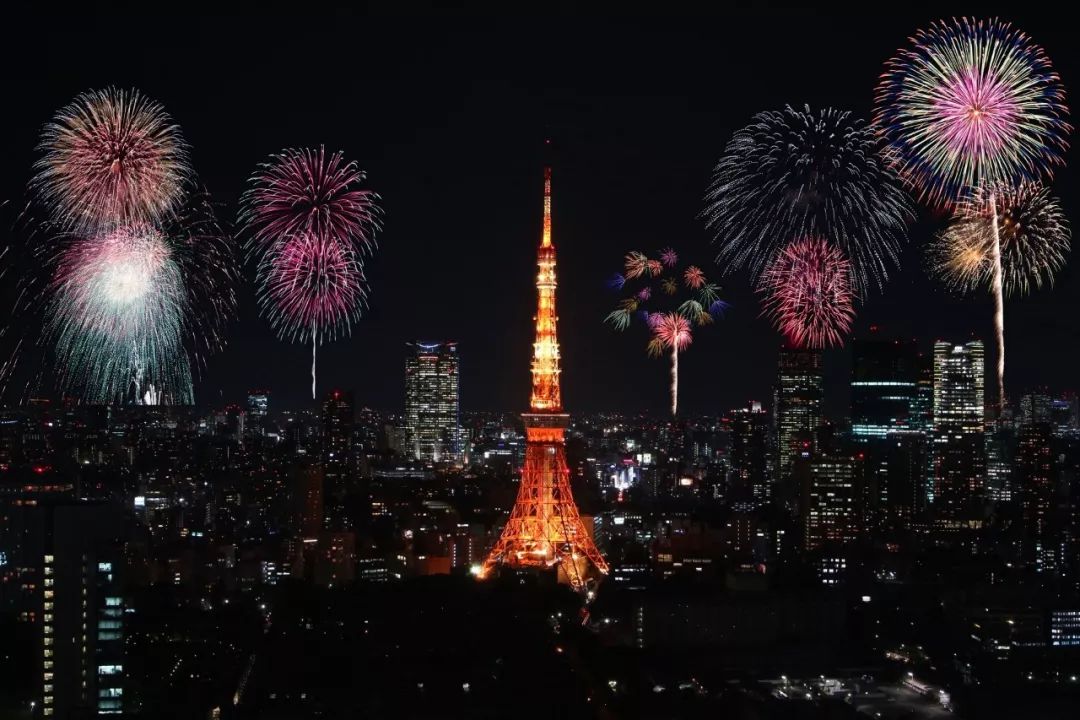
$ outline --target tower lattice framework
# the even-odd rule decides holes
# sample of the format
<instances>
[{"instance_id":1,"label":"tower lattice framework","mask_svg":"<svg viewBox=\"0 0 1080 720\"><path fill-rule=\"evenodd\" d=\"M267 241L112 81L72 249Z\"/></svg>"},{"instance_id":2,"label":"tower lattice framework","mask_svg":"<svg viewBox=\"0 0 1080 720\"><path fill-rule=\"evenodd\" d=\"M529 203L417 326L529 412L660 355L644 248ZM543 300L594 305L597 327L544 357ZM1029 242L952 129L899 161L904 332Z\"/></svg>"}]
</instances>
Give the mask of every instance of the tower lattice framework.
<instances>
[{"instance_id":1,"label":"tower lattice framework","mask_svg":"<svg viewBox=\"0 0 1080 720\"><path fill-rule=\"evenodd\" d=\"M584 590L591 579L608 572L608 567L584 525L572 496L565 450L565 431L569 424L569 416L563 412L560 387L560 360L555 299L556 281L556 256L551 227L551 168L545 168L543 233L538 253L536 336L533 348L530 412L522 415L526 433L526 455L517 499L501 535L482 566L481 577L488 575L497 563L517 567L556 568L564 579L576 589Z\"/></svg>"}]
</instances>

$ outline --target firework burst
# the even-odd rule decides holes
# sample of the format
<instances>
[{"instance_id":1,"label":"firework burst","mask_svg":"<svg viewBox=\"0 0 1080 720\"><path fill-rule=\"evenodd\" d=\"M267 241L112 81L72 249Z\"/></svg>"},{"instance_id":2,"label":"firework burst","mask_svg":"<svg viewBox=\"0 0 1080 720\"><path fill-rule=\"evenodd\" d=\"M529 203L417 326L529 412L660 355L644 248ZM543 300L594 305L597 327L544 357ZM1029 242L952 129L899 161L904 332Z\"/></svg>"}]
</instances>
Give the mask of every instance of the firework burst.
<instances>
[{"instance_id":1,"label":"firework burst","mask_svg":"<svg viewBox=\"0 0 1080 720\"><path fill-rule=\"evenodd\" d=\"M39 147L44 154L37 163L32 186L38 197L49 210L55 223L65 229L83 235L107 231L123 225L137 226L162 222L181 205L186 194L185 187L191 178L187 149L179 129L160 106L134 90L127 91L110 88L80 94L45 126Z\"/></svg>"},{"instance_id":2,"label":"firework burst","mask_svg":"<svg viewBox=\"0 0 1080 720\"><path fill-rule=\"evenodd\" d=\"M193 402L193 379L208 355L224 346L224 327L236 310L235 287L239 274L230 239L221 232L205 194L200 193L187 198L165 230L150 224L123 225L90 237L60 235L55 237L43 265L51 270L44 292L45 336L54 343L59 383L64 392L77 393L89 403L186 404Z\"/></svg>"},{"instance_id":3,"label":"firework burst","mask_svg":"<svg viewBox=\"0 0 1080 720\"><path fill-rule=\"evenodd\" d=\"M998 20L981 21L966 19L937 22L916 34L910 45L888 62L878 85L875 124L887 142L887 152L904 178L932 205L947 206L974 188L985 186L1016 185L1020 180L1045 180L1054 165L1062 164L1070 127L1065 120L1064 88L1042 49L1023 33Z\"/></svg>"},{"instance_id":4,"label":"firework burst","mask_svg":"<svg viewBox=\"0 0 1080 720\"><path fill-rule=\"evenodd\" d=\"M747 268L755 282L793 237L820 236L832 238L835 245L850 258L853 284L862 291L872 282L880 286L897 260L908 222L914 217L911 202L894 171L878 155L879 142L870 126L846 112L829 109L814 111L807 107L800 111L788 106L782 110L759 113L748 126L736 132L715 168L703 215L719 246L718 263L730 269Z\"/></svg>"},{"instance_id":5,"label":"firework burst","mask_svg":"<svg viewBox=\"0 0 1080 720\"><path fill-rule=\"evenodd\" d=\"M1004 188L996 191L1002 273L1002 290L1005 295L1023 295L1047 285L1053 285L1054 274L1064 266L1070 248L1071 234L1068 222L1058 201L1047 188L1026 182L1017 189ZM993 217L985 200L986 190L957 206L956 220L938 235L928 252L932 273L953 289L964 293L992 287L993 278Z\"/></svg>"},{"instance_id":6,"label":"firework burst","mask_svg":"<svg viewBox=\"0 0 1080 720\"><path fill-rule=\"evenodd\" d=\"M363 260L375 249L375 233L379 226L378 195L358 187L365 177L354 162L345 162L340 152L329 155L322 149L284 150L258 169L244 198L241 219L249 235L246 247L249 259L257 264L260 307L280 337L312 345L312 397L316 392L316 350L318 345L351 332L351 327L364 310L367 296Z\"/></svg>"},{"instance_id":7,"label":"firework burst","mask_svg":"<svg viewBox=\"0 0 1080 720\"><path fill-rule=\"evenodd\" d=\"M920 31L886 66L877 88L875 123L887 144L886 154L903 177L929 204L944 207L981 197L990 217L990 284L995 303L994 320L997 349L998 404L1005 402L1004 274L997 191L1047 179L1055 166L1062 163L1069 131L1063 86L1042 49L1023 33L998 20L980 21L966 19L936 22L927 30Z\"/></svg>"},{"instance_id":8,"label":"firework burst","mask_svg":"<svg viewBox=\"0 0 1080 720\"><path fill-rule=\"evenodd\" d=\"M608 282L609 288L626 291L629 295L621 299L617 307L604 320L620 331L628 329L634 318L639 318L649 331L648 353L656 358L670 352L671 364L671 409L673 417L677 413L678 387L678 356L692 343L694 327L710 324L726 310L728 305L719 298L720 287L709 282L700 268L690 265L681 272L677 269L678 257L674 250L667 248L661 252L659 260L652 259L643 253L634 250L625 256L623 273L618 276L624 280L617 287ZM680 280L685 293L679 298Z\"/></svg>"},{"instance_id":9,"label":"firework burst","mask_svg":"<svg viewBox=\"0 0 1080 720\"><path fill-rule=\"evenodd\" d=\"M794 242L784 249L763 275L761 292L764 296L764 311L793 346L819 349L842 344L854 318L854 297L851 286L850 263L838 249L821 239L808 238Z\"/></svg>"}]
</instances>

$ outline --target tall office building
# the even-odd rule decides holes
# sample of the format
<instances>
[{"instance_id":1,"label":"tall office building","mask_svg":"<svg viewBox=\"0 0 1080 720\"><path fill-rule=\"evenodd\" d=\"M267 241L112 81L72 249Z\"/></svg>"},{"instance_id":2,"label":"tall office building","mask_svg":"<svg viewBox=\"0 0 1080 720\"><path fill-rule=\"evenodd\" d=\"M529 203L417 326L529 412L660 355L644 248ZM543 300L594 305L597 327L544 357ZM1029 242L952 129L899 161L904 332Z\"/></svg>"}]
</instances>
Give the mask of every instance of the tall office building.
<instances>
[{"instance_id":1,"label":"tall office building","mask_svg":"<svg viewBox=\"0 0 1080 720\"><path fill-rule=\"evenodd\" d=\"M880 336L876 328L871 328L871 335L854 340L851 391L852 438L859 446L864 459L863 465L867 520L873 524L905 521L923 506L920 495L925 496L926 474L926 436L924 429L929 408L925 407L925 388L920 385L920 358L914 343Z\"/></svg>"},{"instance_id":2,"label":"tall office building","mask_svg":"<svg viewBox=\"0 0 1080 720\"><path fill-rule=\"evenodd\" d=\"M920 408L918 393L918 353L914 344L898 339L885 339L872 330L871 337L857 338L852 342L853 358L851 389L852 440L862 443L883 438L890 433L918 430Z\"/></svg>"},{"instance_id":3,"label":"tall office building","mask_svg":"<svg viewBox=\"0 0 1080 720\"><path fill-rule=\"evenodd\" d=\"M938 517L947 521L970 521L980 516L979 505L984 497L986 470L984 387L984 350L982 342L976 340L961 345L943 341L934 344L934 420L932 449L934 470L933 485L933 504Z\"/></svg>"},{"instance_id":4,"label":"tall office building","mask_svg":"<svg viewBox=\"0 0 1080 720\"><path fill-rule=\"evenodd\" d=\"M760 403L752 402L749 407L732 411L731 415L729 460L732 473L731 483L736 500L750 500L759 505L767 504L771 497L771 490L768 471L768 424L767 415Z\"/></svg>"},{"instance_id":5,"label":"tall office building","mask_svg":"<svg viewBox=\"0 0 1080 720\"><path fill-rule=\"evenodd\" d=\"M460 428L459 389L459 360L456 342L426 343L408 343L409 352L406 359L406 397L405 418L411 451L415 458L424 461L453 461L461 458L463 434Z\"/></svg>"},{"instance_id":6,"label":"tall office building","mask_svg":"<svg viewBox=\"0 0 1080 720\"><path fill-rule=\"evenodd\" d=\"M124 602L118 577L123 561L121 549L115 540L121 528L120 514L114 507L82 504L57 506L47 511L42 557L42 665L40 703L42 716L63 718L96 715L121 715L124 711Z\"/></svg>"},{"instance_id":7,"label":"tall office building","mask_svg":"<svg viewBox=\"0 0 1080 720\"><path fill-rule=\"evenodd\" d=\"M775 447L775 465L779 484L789 482L794 459L798 456L804 438L813 436L821 420L823 395L822 354L820 350L785 348L780 350L777 382L774 395Z\"/></svg>"},{"instance_id":8,"label":"tall office building","mask_svg":"<svg viewBox=\"0 0 1080 720\"><path fill-rule=\"evenodd\" d=\"M350 489L354 465L351 451L355 412L352 392L334 389L325 395L322 411L322 462L324 471L322 500L325 530L340 531L350 529L351 525L346 508L346 498Z\"/></svg>"}]
</instances>

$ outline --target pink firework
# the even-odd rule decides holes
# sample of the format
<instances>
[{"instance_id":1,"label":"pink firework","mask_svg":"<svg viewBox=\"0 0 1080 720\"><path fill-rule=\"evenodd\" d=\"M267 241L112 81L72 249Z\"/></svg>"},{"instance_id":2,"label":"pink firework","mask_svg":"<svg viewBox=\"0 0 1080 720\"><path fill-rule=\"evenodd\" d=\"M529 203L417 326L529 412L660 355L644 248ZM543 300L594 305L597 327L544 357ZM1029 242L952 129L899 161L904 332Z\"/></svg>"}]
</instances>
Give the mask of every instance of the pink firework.
<instances>
[{"instance_id":1,"label":"pink firework","mask_svg":"<svg viewBox=\"0 0 1080 720\"><path fill-rule=\"evenodd\" d=\"M352 323L359 319L366 300L363 258L375 248L374 232L379 228L378 195L357 186L365 177L354 162L345 162L339 152L328 156L323 148L298 150L287 149L259 168L252 180L252 187L244 194L241 218L249 233L248 254L258 265L259 298L262 309L281 338L312 343L312 393L315 397L315 355L318 344L350 333Z\"/></svg>"},{"instance_id":2,"label":"pink firework","mask_svg":"<svg viewBox=\"0 0 1080 720\"><path fill-rule=\"evenodd\" d=\"M363 269L352 251L344 244L310 235L288 239L272 254L266 267L264 290L271 324L283 334L298 336L305 333L314 333L322 329L336 329L342 323L346 332L349 324L358 317L366 299Z\"/></svg>"},{"instance_id":3,"label":"pink firework","mask_svg":"<svg viewBox=\"0 0 1080 720\"><path fill-rule=\"evenodd\" d=\"M932 104L943 141L953 154L980 157L996 153L1008 145L1021 111L1017 101L1007 85L997 74L989 71L981 72L972 66L943 81L939 96L934 99Z\"/></svg>"},{"instance_id":4,"label":"pink firework","mask_svg":"<svg viewBox=\"0 0 1080 720\"><path fill-rule=\"evenodd\" d=\"M842 344L854 318L854 294L852 290L850 264L841 251L822 239L807 238L794 242L784 249L762 276L761 290L764 294L764 312L771 317L779 330L797 347L822 348Z\"/></svg>"},{"instance_id":5,"label":"pink firework","mask_svg":"<svg viewBox=\"0 0 1080 720\"><path fill-rule=\"evenodd\" d=\"M185 186L191 177L187 149L179 129L160 106L134 90L108 89L80 94L44 127L39 148L44 154L35 165L37 172L31 184L57 224L82 234L115 228L127 224L154 224L175 211L185 195Z\"/></svg>"},{"instance_id":6,"label":"pink firework","mask_svg":"<svg viewBox=\"0 0 1080 720\"><path fill-rule=\"evenodd\" d=\"M660 258L661 262L668 268L672 268L676 266L678 262L678 256L675 250L669 247L661 251Z\"/></svg>"},{"instance_id":7,"label":"pink firework","mask_svg":"<svg viewBox=\"0 0 1080 720\"><path fill-rule=\"evenodd\" d=\"M642 288L637 292L636 296L638 300L643 302L648 301L651 297L652 292L650 287L647 286Z\"/></svg>"}]
</instances>

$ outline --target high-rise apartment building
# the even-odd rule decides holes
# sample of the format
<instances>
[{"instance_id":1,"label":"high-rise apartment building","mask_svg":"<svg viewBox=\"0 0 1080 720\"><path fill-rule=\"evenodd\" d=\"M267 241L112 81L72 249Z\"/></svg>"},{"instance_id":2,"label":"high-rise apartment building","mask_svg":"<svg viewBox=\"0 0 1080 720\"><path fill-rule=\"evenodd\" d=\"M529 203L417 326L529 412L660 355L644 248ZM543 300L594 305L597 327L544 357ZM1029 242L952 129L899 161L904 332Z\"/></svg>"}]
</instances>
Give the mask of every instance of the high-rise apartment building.
<instances>
[{"instance_id":1,"label":"high-rise apartment building","mask_svg":"<svg viewBox=\"0 0 1080 720\"><path fill-rule=\"evenodd\" d=\"M932 449L934 470L933 485L933 505L938 516L945 521L967 521L979 517L978 506L984 497L986 473L984 386L984 350L982 341L974 340L961 345L938 340L934 348L934 420Z\"/></svg>"},{"instance_id":2,"label":"high-rise apartment building","mask_svg":"<svg viewBox=\"0 0 1080 720\"><path fill-rule=\"evenodd\" d=\"M806 551L815 551L827 546L843 545L857 539L859 531L858 463L851 457L823 455L813 459L810 464L810 472L804 483L801 516L803 528L803 546Z\"/></svg>"},{"instance_id":3,"label":"high-rise apartment building","mask_svg":"<svg viewBox=\"0 0 1080 720\"><path fill-rule=\"evenodd\" d=\"M1052 426L1047 422L1031 422L1021 425L1017 435L1017 446L1014 467L1014 485L1020 496L1024 525L1024 541L1023 548L1025 560L1033 563L1040 571L1054 570L1060 565L1057 561L1058 549L1051 514L1057 483L1057 469L1052 445L1054 440Z\"/></svg>"},{"instance_id":4,"label":"high-rise apartment building","mask_svg":"<svg viewBox=\"0 0 1080 720\"><path fill-rule=\"evenodd\" d=\"M119 575L124 558L115 537L120 531L120 514L116 508L102 505L74 504L57 506L46 510L41 563L42 573L41 588L42 650L40 706L43 717L80 717L94 715L121 715L124 711L124 603Z\"/></svg>"},{"instance_id":5,"label":"high-rise apartment building","mask_svg":"<svg viewBox=\"0 0 1080 720\"><path fill-rule=\"evenodd\" d=\"M421 343L408 343L408 354L406 358L406 389L405 420L411 454L417 459L424 461L452 461L461 459L463 434L460 428L459 376L459 356L456 342Z\"/></svg>"},{"instance_id":6,"label":"high-rise apartment building","mask_svg":"<svg viewBox=\"0 0 1080 720\"><path fill-rule=\"evenodd\" d=\"M821 421L823 394L822 354L820 350L788 348L780 350L778 374L774 397L775 447L775 464L778 482L782 484L790 480L793 460L798 456L803 438L812 437Z\"/></svg>"}]
</instances>

